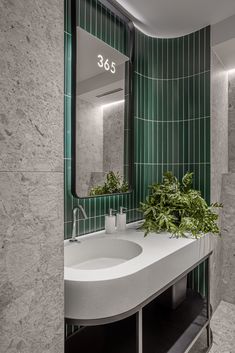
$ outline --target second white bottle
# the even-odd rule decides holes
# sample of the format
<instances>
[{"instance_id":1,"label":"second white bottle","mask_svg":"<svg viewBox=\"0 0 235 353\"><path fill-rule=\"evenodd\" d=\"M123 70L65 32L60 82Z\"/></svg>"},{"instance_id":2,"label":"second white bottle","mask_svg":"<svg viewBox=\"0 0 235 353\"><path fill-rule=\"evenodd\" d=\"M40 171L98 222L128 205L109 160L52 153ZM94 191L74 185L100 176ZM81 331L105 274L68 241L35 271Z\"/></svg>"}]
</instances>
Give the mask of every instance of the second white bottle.
<instances>
[{"instance_id":1,"label":"second white bottle","mask_svg":"<svg viewBox=\"0 0 235 353\"><path fill-rule=\"evenodd\" d=\"M124 207L120 207L120 212L116 214L117 220L117 230L120 231L124 231L126 228L126 213L123 212L127 209Z\"/></svg>"}]
</instances>

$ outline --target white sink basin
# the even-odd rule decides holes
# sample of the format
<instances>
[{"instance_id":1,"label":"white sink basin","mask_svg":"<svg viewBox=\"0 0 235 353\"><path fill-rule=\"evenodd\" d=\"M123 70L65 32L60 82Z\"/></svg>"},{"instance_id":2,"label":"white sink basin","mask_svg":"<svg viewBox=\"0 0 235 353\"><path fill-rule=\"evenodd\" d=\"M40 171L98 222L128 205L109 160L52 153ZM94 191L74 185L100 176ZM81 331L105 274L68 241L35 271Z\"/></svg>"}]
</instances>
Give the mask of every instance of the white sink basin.
<instances>
[{"instance_id":1,"label":"white sink basin","mask_svg":"<svg viewBox=\"0 0 235 353\"><path fill-rule=\"evenodd\" d=\"M99 238L97 239L91 238L80 243L75 243L71 246L65 246L65 266L71 268L83 270L98 270L115 266L125 262L139 255L142 251L142 247L139 245L131 241L119 239L110 239L106 237L104 238Z\"/></svg>"},{"instance_id":2,"label":"white sink basin","mask_svg":"<svg viewBox=\"0 0 235 353\"><path fill-rule=\"evenodd\" d=\"M145 238L143 231L136 231L136 226L132 225L124 232L107 235L103 231L80 237L81 243L72 243L65 240L65 266L64 270L65 288L65 318L79 320L81 324L88 325L96 321L105 319L112 320L118 316L128 314L148 299L201 260L211 251L211 240L209 234L197 240L188 238L171 238L168 233L150 234Z\"/></svg>"}]
</instances>

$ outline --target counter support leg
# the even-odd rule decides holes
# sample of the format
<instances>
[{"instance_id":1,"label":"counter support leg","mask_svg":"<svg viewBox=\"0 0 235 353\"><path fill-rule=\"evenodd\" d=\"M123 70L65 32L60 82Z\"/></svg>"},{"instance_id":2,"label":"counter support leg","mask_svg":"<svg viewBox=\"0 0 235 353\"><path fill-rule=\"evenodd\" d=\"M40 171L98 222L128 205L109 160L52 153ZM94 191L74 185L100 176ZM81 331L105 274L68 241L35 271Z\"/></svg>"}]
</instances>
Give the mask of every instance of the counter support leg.
<instances>
[{"instance_id":1,"label":"counter support leg","mask_svg":"<svg viewBox=\"0 0 235 353\"><path fill-rule=\"evenodd\" d=\"M142 313L142 309L138 311L136 315L136 323L137 321L136 329L137 347L137 353L143 353L143 336Z\"/></svg>"},{"instance_id":2,"label":"counter support leg","mask_svg":"<svg viewBox=\"0 0 235 353\"><path fill-rule=\"evenodd\" d=\"M207 346L210 347L211 345L211 335L210 324L211 316L210 299L210 255L207 260L207 316L208 320L207 333Z\"/></svg>"}]
</instances>

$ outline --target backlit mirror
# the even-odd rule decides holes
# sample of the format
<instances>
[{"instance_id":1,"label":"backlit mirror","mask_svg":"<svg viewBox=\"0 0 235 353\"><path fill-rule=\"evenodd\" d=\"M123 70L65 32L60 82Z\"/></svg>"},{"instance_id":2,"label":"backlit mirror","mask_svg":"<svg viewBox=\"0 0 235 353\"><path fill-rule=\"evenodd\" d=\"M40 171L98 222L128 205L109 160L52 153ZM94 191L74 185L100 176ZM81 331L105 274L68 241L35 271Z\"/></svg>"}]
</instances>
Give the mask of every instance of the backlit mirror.
<instances>
[{"instance_id":1,"label":"backlit mirror","mask_svg":"<svg viewBox=\"0 0 235 353\"><path fill-rule=\"evenodd\" d=\"M130 114L130 62L129 57L123 54L81 28L77 26L76 41L76 134L75 152L76 160L75 171L76 195L82 198L106 194L120 193L124 193L130 190Z\"/></svg>"}]
</instances>

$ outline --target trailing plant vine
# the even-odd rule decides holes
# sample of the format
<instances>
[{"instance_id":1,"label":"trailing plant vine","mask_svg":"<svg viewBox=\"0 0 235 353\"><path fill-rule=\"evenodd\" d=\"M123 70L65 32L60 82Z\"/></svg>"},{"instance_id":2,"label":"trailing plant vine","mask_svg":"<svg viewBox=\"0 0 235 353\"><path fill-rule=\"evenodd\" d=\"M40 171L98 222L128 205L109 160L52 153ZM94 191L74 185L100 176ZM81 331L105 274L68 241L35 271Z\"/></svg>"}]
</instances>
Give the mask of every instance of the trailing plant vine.
<instances>
[{"instance_id":1,"label":"trailing plant vine","mask_svg":"<svg viewBox=\"0 0 235 353\"><path fill-rule=\"evenodd\" d=\"M162 231L166 231L177 237L186 237L189 232L196 238L197 238L207 233L219 234L219 228L216 222L218 218L218 214L212 210L223 206L222 204L214 203L209 206L199 191L192 189L193 173L187 172L183 177L181 183L170 171L163 174L163 182L158 184L154 184L150 186L151 194L147 197L145 202L140 202L140 211L142 211L144 216L144 222L141 227L145 232L145 236L152 232L158 233Z\"/></svg>"}]
</instances>

